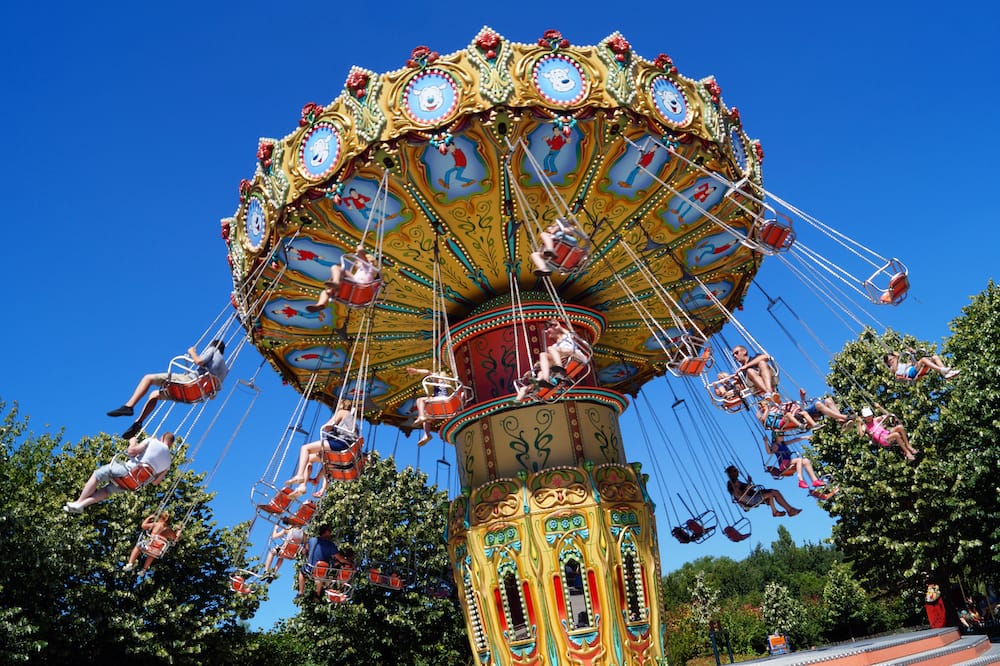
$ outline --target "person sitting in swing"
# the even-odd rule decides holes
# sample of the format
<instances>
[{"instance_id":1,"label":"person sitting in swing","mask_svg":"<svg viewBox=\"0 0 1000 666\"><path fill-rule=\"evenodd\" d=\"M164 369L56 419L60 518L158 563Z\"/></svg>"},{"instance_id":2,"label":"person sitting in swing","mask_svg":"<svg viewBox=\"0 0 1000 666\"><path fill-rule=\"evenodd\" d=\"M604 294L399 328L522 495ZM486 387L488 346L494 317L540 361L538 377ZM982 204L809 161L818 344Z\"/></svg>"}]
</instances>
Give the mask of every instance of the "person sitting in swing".
<instances>
[{"instance_id":1,"label":"person sitting in swing","mask_svg":"<svg viewBox=\"0 0 1000 666\"><path fill-rule=\"evenodd\" d=\"M154 485L159 485L168 471L172 461L170 449L175 439L173 433L167 431L160 438L150 437L139 442L136 437L132 437L126 450L128 458L124 463L114 461L98 468L86 482L77 500L65 503L64 512L77 514L81 513L89 506L107 499L112 494L125 491L113 479L127 477L138 465L148 465L154 475L150 482Z\"/></svg>"},{"instance_id":2,"label":"person sitting in swing","mask_svg":"<svg viewBox=\"0 0 1000 666\"><path fill-rule=\"evenodd\" d=\"M276 544L269 551L265 562L264 573L260 578L265 581L270 581L276 579L278 570L285 559L290 559L287 555L297 556L298 550L305 541L305 533L301 526L296 525L284 517L281 521L286 527L275 525L269 539ZM282 539L281 543L277 543L278 539Z\"/></svg>"},{"instance_id":3,"label":"person sitting in swing","mask_svg":"<svg viewBox=\"0 0 1000 666\"><path fill-rule=\"evenodd\" d=\"M286 486L298 485L292 493L296 496L304 494L307 489L308 469L314 463L323 461L323 451L345 451L351 448L360 438L359 425L352 409L354 403L349 400L342 400L331 417L321 428L321 439L305 444L301 446L295 475L286 482ZM313 494L318 498L324 494L325 486Z\"/></svg>"},{"instance_id":4,"label":"person sitting in swing","mask_svg":"<svg viewBox=\"0 0 1000 666\"><path fill-rule=\"evenodd\" d=\"M145 518L141 524L141 529L145 531L147 540L161 539L171 544L177 541L182 531L180 527L172 528L169 522L171 517L169 511L163 511L158 514L153 514ZM132 550L128 559L122 570L127 572L132 570L136 565L139 558L143 551L142 544L137 544ZM147 555L142 569L143 573L147 572L156 558L152 555Z\"/></svg>"},{"instance_id":5,"label":"person sitting in swing","mask_svg":"<svg viewBox=\"0 0 1000 666\"><path fill-rule=\"evenodd\" d=\"M797 476L799 487L805 489L810 487L804 479L803 472L807 473L811 481L813 487L823 487L826 483L818 478L814 471L812 461L789 447L790 444L805 438L797 438L790 440L786 440L783 432L773 430L770 437L764 436L764 444L768 453L774 455L776 459L777 471L781 473L793 468Z\"/></svg>"},{"instance_id":6,"label":"person sitting in swing","mask_svg":"<svg viewBox=\"0 0 1000 666\"><path fill-rule=\"evenodd\" d=\"M745 386L745 385L739 376L721 371L717 373L717 379L713 384L713 393L720 398L724 406L729 407L734 407L740 404Z\"/></svg>"},{"instance_id":7,"label":"person sitting in swing","mask_svg":"<svg viewBox=\"0 0 1000 666\"><path fill-rule=\"evenodd\" d=\"M553 372L559 375L565 375L565 369L571 360L576 360L580 363L585 364L590 360L581 346L574 332L557 320L553 319L547 322L545 333L548 345L546 349L539 354L539 369L538 379L545 382L550 381Z\"/></svg>"},{"instance_id":8,"label":"person sitting in swing","mask_svg":"<svg viewBox=\"0 0 1000 666\"><path fill-rule=\"evenodd\" d=\"M539 276L547 276L551 274L551 268L545 259L554 259L557 255L555 249L555 239L567 244L576 245L578 240L571 230L576 225L563 218L557 218L554 222L547 226L545 230L538 234L542 244L541 250L532 252L530 258L535 266L534 275Z\"/></svg>"},{"instance_id":9,"label":"person sitting in swing","mask_svg":"<svg viewBox=\"0 0 1000 666\"><path fill-rule=\"evenodd\" d=\"M199 355L195 347L188 348L187 357L198 367L197 374L163 372L147 374L142 377L132 395L122 406L106 413L110 417L132 416L137 402L154 386L159 387L150 394L138 418L123 434L123 438L127 440L138 434L145 420L152 412L158 400L167 397L162 388L168 382L186 383L196 381L205 374L211 374L221 386L228 372L224 357L225 345L221 339L215 339L210 342Z\"/></svg>"},{"instance_id":10,"label":"person sitting in swing","mask_svg":"<svg viewBox=\"0 0 1000 666\"><path fill-rule=\"evenodd\" d=\"M829 397L818 398L814 399L808 399L805 389L799 388L800 399L800 403L804 411L814 422L818 422L822 416L829 417L835 420L842 425L850 422L851 418L841 412L839 408L833 399Z\"/></svg>"},{"instance_id":11,"label":"person sitting in swing","mask_svg":"<svg viewBox=\"0 0 1000 666\"><path fill-rule=\"evenodd\" d=\"M883 360L887 367L893 372L897 379L905 381L914 381L930 370L936 371L945 379L951 379L961 372L945 365L942 359L937 355L925 355L920 357L913 363L905 361L900 352L891 352L884 355ZM910 348L909 352L916 358L916 351Z\"/></svg>"},{"instance_id":12,"label":"person sitting in swing","mask_svg":"<svg viewBox=\"0 0 1000 666\"><path fill-rule=\"evenodd\" d=\"M341 284L345 280L360 286L367 286L379 279L379 271L372 262L363 245L359 244L355 249L355 260L353 272L345 274L342 264L338 263L331 267L331 278L325 283L326 287L320 294L317 303L306 306L306 310L313 313L322 311L326 307L330 300L338 294Z\"/></svg>"},{"instance_id":13,"label":"person sitting in swing","mask_svg":"<svg viewBox=\"0 0 1000 666\"><path fill-rule=\"evenodd\" d=\"M888 429L881 424L892 415L876 402L875 406L882 414L876 417L871 407L864 407L861 412L861 416L857 423L858 434L863 436L867 435L874 443L882 447L887 448L897 445L907 460L914 461L918 451L911 446L909 437L903 425L897 424Z\"/></svg>"},{"instance_id":14,"label":"person sitting in swing","mask_svg":"<svg viewBox=\"0 0 1000 666\"><path fill-rule=\"evenodd\" d=\"M776 431L793 430L791 429L805 430L815 426L815 422L799 409L797 403L790 403L795 409L790 408L786 405L777 405L761 400L757 405L757 418L766 430Z\"/></svg>"},{"instance_id":15,"label":"person sitting in swing","mask_svg":"<svg viewBox=\"0 0 1000 666\"><path fill-rule=\"evenodd\" d=\"M432 424L436 419L429 417L427 413L427 403L432 402L443 402L452 396L451 388L443 383L434 385L430 396L421 396L416 398L415 403L418 415L414 422L415 425L422 425L423 435L417 442L417 446L423 446L432 440ZM433 372L424 368L406 367L407 374L413 375L428 376ZM451 372L446 368L437 374L451 379Z\"/></svg>"},{"instance_id":16,"label":"person sitting in swing","mask_svg":"<svg viewBox=\"0 0 1000 666\"><path fill-rule=\"evenodd\" d=\"M740 481L738 468L732 465L724 470L729 478L727 485L727 490L737 504L746 509L753 508L766 502L771 508L774 517L789 516L795 516L800 513L801 509L792 507L778 490L764 488L753 484L752 477L748 476L746 482ZM784 508L784 511L779 510L776 504Z\"/></svg>"},{"instance_id":17,"label":"person sitting in swing","mask_svg":"<svg viewBox=\"0 0 1000 666\"><path fill-rule=\"evenodd\" d=\"M758 394L766 398L772 398L777 404L781 399L775 394L774 375L770 363L772 359L765 353L750 355L747 348L742 345L736 345L732 351L733 358L741 365L735 370L736 374L743 373Z\"/></svg>"}]
</instances>

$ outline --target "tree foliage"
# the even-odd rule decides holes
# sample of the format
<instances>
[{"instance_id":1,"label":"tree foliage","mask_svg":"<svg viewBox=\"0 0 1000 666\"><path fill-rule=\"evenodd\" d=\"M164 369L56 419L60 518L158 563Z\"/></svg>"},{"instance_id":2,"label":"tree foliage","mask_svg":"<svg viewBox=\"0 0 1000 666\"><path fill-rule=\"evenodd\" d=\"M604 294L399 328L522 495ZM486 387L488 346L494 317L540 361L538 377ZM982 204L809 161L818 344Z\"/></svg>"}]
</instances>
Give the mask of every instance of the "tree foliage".
<instances>
[{"instance_id":1,"label":"tree foliage","mask_svg":"<svg viewBox=\"0 0 1000 666\"><path fill-rule=\"evenodd\" d=\"M898 382L881 360L885 351L912 348L934 354L934 345L889 331L880 336L867 329L836 356L828 381L839 404L858 410L876 401L900 418L919 453L916 463L907 462L895 449L874 449L867 438L829 428L818 432L813 442L827 470L833 469L840 492L829 504L836 521L832 537L867 586L908 594L914 607L926 575L935 575L944 581L959 574L976 579L994 578L998 572L998 554L993 547L1000 535L1000 518L995 479L1000 457L996 444L1000 430L1000 385L995 381L1000 365L1000 350L994 342L1000 334L1000 290L991 283L952 324L953 334L943 347L962 374L947 383L933 371L915 383Z\"/></svg>"},{"instance_id":2,"label":"tree foliage","mask_svg":"<svg viewBox=\"0 0 1000 666\"><path fill-rule=\"evenodd\" d=\"M310 661L319 664L393 663L421 665L465 664L471 655L462 615L455 598L439 599L427 595L422 584L450 576L444 539L447 510L447 495L426 485L426 476L409 468L397 472L393 458L383 459L374 453L357 482L331 482L315 524L328 523L341 543L351 544L363 563L378 566L389 562L416 571L418 584L403 591L390 591L359 580L351 603L332 605L317 599L310 593L300 600L301 612L288 622L289 629L308 647Z\"/></svg>"},{"instance_id":3,"label":"tree foliage","mask_svg":"<svg viewBox=\"0 0 1000 666\"><path fill-rule=\"evenodd\" d=\"M242 553L242 543L233 531L215 529L202 477L176 464L162 485L133 494L119 494L78 516L66 515L60 507L75 496L93 469L124 447L122 440L105 434L68 444L50 435L34 436L28 432L28 421L0 403L3 425L0 434L0 513L4 537L0 542L0 591L0 622L6 635L2 649L12 661L29 659L35 663L203 663L205 652L216 649L241 615L247 616L255 610L255 603L244 607L228 593L226 572L234 554ZM120 570L137 538L141 519L156 510L169 491L166 506L176 512L192 511L179 545L154 565L151 577L139 584L135 573Z\"/></svg>"}]
</instances>

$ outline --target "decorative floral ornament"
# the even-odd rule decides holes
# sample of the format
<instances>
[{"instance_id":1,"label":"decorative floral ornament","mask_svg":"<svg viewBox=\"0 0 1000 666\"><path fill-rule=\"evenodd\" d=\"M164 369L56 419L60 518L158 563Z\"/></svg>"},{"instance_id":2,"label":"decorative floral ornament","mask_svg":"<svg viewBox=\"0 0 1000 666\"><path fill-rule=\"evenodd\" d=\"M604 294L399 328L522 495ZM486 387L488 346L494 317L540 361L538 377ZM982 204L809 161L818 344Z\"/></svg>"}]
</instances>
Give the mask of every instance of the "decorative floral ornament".
<instances>
[{"instance_id":1,"label":"decorative floral ornament","mask_svg":"<svg viewBox=\"0 0 1000 666\"><path fill-rule=\"evenodd\" d=\"M257 158L266 172L270 172L273 161L274 144L271 142L261 142L258 148L257 154Z\"/></svg>"},{"instance_id":2,"label":"decorative floral ornament","mask_svg":"<svg viewBox=\"0 0 1000 666\"><path fill-rule=\"evenodd\" d=\"M475 44L483 53L484 57L488 60L494 60L497 56L497 48L502 40L496 32L489 31L482 34L476 39Z\"/></svg>"},{"instance_id":3,"label":"decorative floral ornament","mask_svg":"<svg viewBox=\"0 0 1000 666\"><path fill-rule=\"evenodd\" d=\"M629 43L625 38L620 35L617 35L609 40L607 44L608 48L615 54L615 59L618 63L625 64L629 59L631 52L631 48Z\"/></svg>"},{"instance_id":4,"label":"decorative floral ornament","mask_svg":"<svg viewBox=\"0 0 1000 666\"><path fill-rule=\"evenodd\" d=\"M678 71L669 55L660 53L654 61L654 66L668 73L674 74Z\"/></svg>"},{"instance_id":5,"label":"decorative floral ornament","mask_svg":"<svg viewBox=\"0 0 1000 666\"><path fill-rule=\"evenodd\" d=\"M758 141L753 141L753 149L756 155L759 162L763 162L764 158L764 152L761 143Z\"/></svg>"},{"instance_id":6,"label":"decorative floral ornament","mask_svg":"<svg viewBox=\"0 0 1000 666\"><path fill-rule=\"evenodd\" d=\"M229 220L223 220L221 223L221 235L222 239L228 243L230 238L231 230L231 224Z\"/></svg>"},{"instance_id":7,"label":"decorative floral ornament","mask_svg":"<svg viewBox=\"0 0 1000 666\"><path fill-rule=\"evenodd\" d=\"M418 68L423 69L434 62L440 57L438 52L432 51L428 47L420 45L416 47L412 50L410 59L407 60L406 65L412 68Z\"/></svg>"},{"instance_id":8,"label":"decorative floral ornament","mask_svg":"<svg viewBox=\"0 0 1000 666\"><path fill-rule=\"evenodd\" d=\"M561 131L564 136L569 136L577 124L576 118L569 116L559 116L555 118L554 123Z\"/></svg>"},{"instance_id":9,"label":"decorative floral ornament","mask_svg":"<svg viewBox=\"0 0 1000 666\"><path fill-rule=\"evenodd\" d=\"M245 201L249 194L251 190L251 182L246 179L242 179L239 184L240 202Z\"/></svg>"},{"instance_id":10,"label":"decorative floral ornament","mask_svg":"<svg viewBox=\"0 0 1000 666\"><path fill-rule=\"evenodd\" d=\"M677 149L680 145L681 141L673 135L669 134L666 134L661 137L661 142L668 150L672 151Z\"/></svg>"},{"instance_id":11,"label":"decorative floral ornament","mask_svg":"<svg viewBox=\"0 0 1000 666\"><path fill-rule=\"evenodd\" d=\"M538 40L538 46L545 48L549 48L554 51L558 50L560 48L568 48L570 44L569 40L565 39L560 31L553 29L549 29L544 32L543 37Z\"/></svg>"},{"instance_id":12,"label":"decorative floral ornament","mask_svg":"<svg viewBox=\"0 0 1000 666\"><path fill-rule=\"evenodd\" d=\"M741 116L738 107L733 107L730 111L730 116L732 120L737 126L741 126Z\"/></svg>"},{"instance_id":13,"label":"decorative floral ornament","mask_svg":"<svg viewBox=\"0 0 1000 666\"><path fill-rule=\"evenodd\" d=\"M313 102L309 102L303 106L299 123L299 127L305 127L314 123L324 111L324 107Z\"/></svg>"},{"instance_id":14,"label":"decorative floral ornament","mask_svg":"<svg viewBox=\"0 0 1000 666\"><path fill-rule=\"evenodd\" d=\"M431 146L436 147L441 154L443 155L447 153L448 146L454 143L453 135L449 132L445 132L443 133L437 134L430 138L429 142Z\"/></svg>"},{"instance_id":15,"label":"decorative floral ornament","mask_svg":"<svg viewBox=\"0 0 1000 666\"><path fill-rule=\"evenodd\" d=\"M705 86L714 105L719 106L721 99L721 88L715 80L710 80Z\"/></svg>"},{"instance_id":16,"label":"decorative floral ornament","mask_svg":"<svg viewBox=\"0 0 1000 666\"><path fill-rule=\"evenodd\" d=\"M358 70L353 70L345 81L345 86L350 93L359 100L363 99L367 93L368 84L370 79L368 73Z\"/></svg>"}]
</instances>

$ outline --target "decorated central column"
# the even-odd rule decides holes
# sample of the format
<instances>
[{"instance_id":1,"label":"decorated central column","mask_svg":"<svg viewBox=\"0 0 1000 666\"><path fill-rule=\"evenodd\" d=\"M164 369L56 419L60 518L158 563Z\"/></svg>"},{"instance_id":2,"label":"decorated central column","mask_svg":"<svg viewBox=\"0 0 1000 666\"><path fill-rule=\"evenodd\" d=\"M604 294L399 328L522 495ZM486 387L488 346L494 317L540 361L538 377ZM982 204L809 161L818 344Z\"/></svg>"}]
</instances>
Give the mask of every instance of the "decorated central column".
<instances>
[{"instance_id":1,"label":"decorated central column","mask_svg":"<svg viewBox=\"0 0 1000 666\"><path fill-rule=\"evenodd\" d=\"M663 655L657 602L660 572L653 508L637 464L627 464L617 419L627 405L621 393L595 387L591 374L547 402L517 403L511 394L515 367L528 365L543 350L545 321L563 316L549 301L526 301L514 310L508 304L490 303L453 328L457 370L464 381L474 389L478 403L447 423L442 435L456 447L463 491L450 507L448 548L474 651L481 664L650 664ZM564 307L576 333L592 344L599 340L605 323L599 312L576 306Z\"/></svg>"}]
</instances>

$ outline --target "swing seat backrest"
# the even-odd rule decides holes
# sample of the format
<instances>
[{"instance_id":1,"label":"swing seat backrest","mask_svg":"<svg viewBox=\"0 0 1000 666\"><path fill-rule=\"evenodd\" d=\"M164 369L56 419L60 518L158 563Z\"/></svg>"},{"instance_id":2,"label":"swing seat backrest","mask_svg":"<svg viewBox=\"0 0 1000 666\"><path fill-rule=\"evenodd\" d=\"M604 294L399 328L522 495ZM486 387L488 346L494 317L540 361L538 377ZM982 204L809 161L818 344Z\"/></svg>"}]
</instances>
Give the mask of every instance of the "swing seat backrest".
<instances>
[{"instance_id":1,"label":"swing seat backrest","mask_svg":"<svg viewBox=\"0 0 1000 666\"><path fill-rule=\"evenodd\" d=\"M298 556L302 548L302 543L299 541L285 541L281 546L277 554L278 557L289 560Z\"/></svg>"},{"instance_id":2,"label":"swing seat backrest","mask_svg":"<svg viewBox=\"0 0 1000 666\"><path fill-rule=\"evenodd\" d=\"M758 506L765 501L762 494L763 488L759 485L750 483L739 498L734 500L744 511L748 511Z\"/></svg>"},{"instance_id":3,"label":"swing seat backrest","mask_svg":"<svg viewBox=\"0 0 1000 666\"><path fill-rule=\"evenodd\" d=\"M259 509L271 514L280 514L285 512L288 508L293 498L293 489L288 487L284 487L279 490L269 502L258 506Z\"/></svg>"},{"instance_id":4,"label":"swing seat backrest","mask_svg":"<svg viewBox=\"0 0 1000 666\"><path fill-rule=\"evenodd\" d=\"M903 302L907 297L910 285L908 277L905 273L895 273L890 280L888 288L882 298L890 304L897 305Z\"/></svg>"},{"instance_id":5,"label":"swing seat backrest","mask_svg":"<svg viewBox=\"0 0 1000 666\"><path fill-rule=\"evenodd\" d=\"M167 550L171 544L171 541L160 535L147 535L140 546L140 550L146 555L155 558L160 558Z\"/></svg>"},{"instance_id":6,"label":"swing seat backrest","mask_svg":"<svg viewBox=\"0 0 1000 666\"><path fill-rule=\"evenodd\" d=\"M287 518L287 522L299 526L304 526L311 520L317 508L315 503L311 500L307 500L300 505L293 515L292 515Z\"/></svg>"},{"instance_id":7,"label":"swing seat backrest","mask_svg":"<svg viewBox=\"0 0 1000 666\"><path fill-rule=\"evenodd\" d=\"M877 305L897 305L906 299L909 288L908 269L897 259L893 258L879 268L866 280L862 284L870 300ZM887 278L887 283L881 282Z\"/></svg>"},{"instance_id":8,"label":"swing seat backrest","mask_svg":"<svg viewBox=\"0 0 1000 666\"><path fill-rule=\"evenodd\" d=\"M313 565L312 568L311 576L314 580L322 582L325 581L330 570L330 563L325 561L320 561Z\"/></svg>"},{"instance_id":9,"label":"swing seat backrest","mask_svg":"<svg viewBox=\"0 0 1000 666\"><path fill-rule=\"evenodd\" d=\"M682 359L677 368L677 372L681 375L686 376L696 376L700 375L710 368L712 363L712 359L704 353L695 357L687 356Z\"/></svg>"},{"instance_id":10,"label":"swing seat backrest","mask_svg":"<svg viewBox=\"0 0 1000 666\"><path fill-rule=\"evenodd\" d=\"M553 235L553 249L556 256L546 260L551 268L566 273L571 273L579 271L585 266L589 249L589 241L576 224L562 218L557 218L558 231Z\"/></svg>"},{"instance_id":11,"label":"swing seat backrest","mask_svg":"<svg viewBox=\"0 0 1000 666\"><path fill-rule=\"evenodd\" d=\"M364 442L363 438L359 438L349 449L340 451L331 451L327 450L323 452L323 460L324 472L329 480L354 480L359 477L366 460L363 450Z\"/></svg>"},{"instance_id":12,"label":"swing seat backrest","mask_svg":"<svg viewBox=\"0 0 1000 666\"><path fill-rule=\"evenodd\" d=\"M342 567L344 568L334 569L332 578L337 581L346 582L350 581L357 570L351 567Z\"/></svg>"},{"instance_id":13,"label":"swing seat backrest","mask_svg":"<svg viewBox=\"0 0 1000 666\"><path fill-rule=\"evenodd\" d=\"M789 249L795 241L795 234L789 222L777 219L765 220L757 232L757 239L760 244L764 245L766 249L772 252L778 252Z\"/></svg>"},{"instance_id":14,"label":"swing seat backrest","mask_svg":"<svg viewBox=\"0 0 1000 666\"><path fill-rule=\"evenodd\" d=\"M705 533L705 529L701 522L694 518L692 518L685 521L685 526L695 540L699 538Z\"/></svg>"},{"instance_id":15,"label":"swing seat backrest","mask_svg":"<svg viewBox=\"0 0 1000 666\"><path fill-rule=\"evenodd\" d=\"M156 475L151 465L144 463L136 463L126 475L118 477L112 477L112 482L121 489L128 491L135 491L152 482Z\"/></svg>"}]
</instances>

